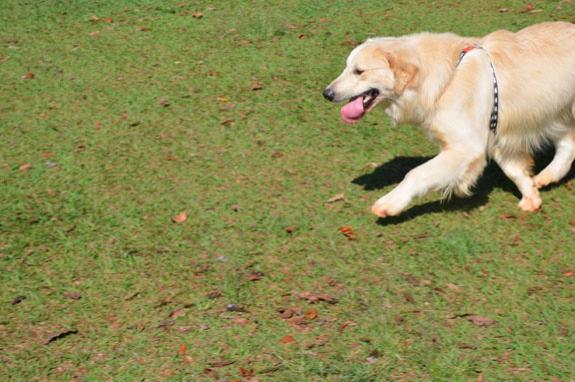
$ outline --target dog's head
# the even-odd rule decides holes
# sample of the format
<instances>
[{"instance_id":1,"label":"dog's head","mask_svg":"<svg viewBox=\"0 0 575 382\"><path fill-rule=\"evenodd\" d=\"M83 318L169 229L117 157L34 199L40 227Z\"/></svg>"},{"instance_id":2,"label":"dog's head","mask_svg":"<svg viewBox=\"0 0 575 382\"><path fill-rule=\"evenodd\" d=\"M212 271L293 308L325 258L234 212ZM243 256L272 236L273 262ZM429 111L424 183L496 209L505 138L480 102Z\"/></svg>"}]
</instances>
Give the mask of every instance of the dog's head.
<instances>
[{"instance_id":1,"label":"dog's head","mask_svg":"<svg viewBox=\"0 0 575 382\"><path fill-rule=\"evenodd\" d=\"M341 110L342 120L348 123L355 123L382 101L391 101L401 96L407 87L412 84L417 73L417 67L407 62L403 56L392 48L393 44L386 43L388 39L369 40L353 50L348 57L346 68L323 92L325 98L333 102L350 101Z\"/></svg>"}]
</instances>

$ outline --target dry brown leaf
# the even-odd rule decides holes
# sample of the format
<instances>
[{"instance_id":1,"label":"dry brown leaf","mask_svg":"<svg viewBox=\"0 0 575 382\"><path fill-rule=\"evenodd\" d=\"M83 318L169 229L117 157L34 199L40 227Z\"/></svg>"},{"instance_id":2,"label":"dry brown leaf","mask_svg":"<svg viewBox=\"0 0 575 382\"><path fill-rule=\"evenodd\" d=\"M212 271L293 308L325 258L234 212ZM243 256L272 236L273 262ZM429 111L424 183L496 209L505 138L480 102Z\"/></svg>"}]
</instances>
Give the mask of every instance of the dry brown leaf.
<instances>
[{"instance_id":1,"label":"dry brown leaf","mask_svg":"<svg viewBox=\"0 0 575 382\"><path fill-rule=\"evenodd\" d=\"M462 288L456 284L448 283L447 282L446 287L449 289L456 292L460 292Z\"/></svg>"},{"instance_id":2,"label":"dry brown leaf","mask_svg":"<svg viewBox=\"0 0 575 382\"><path fill-rule=\"evenodd\" d=\"M184 308L180 308L182 309L179 309L172 311L169 315L170 318L177 318L182 317L186 315L186 311Z\"/></svg>"},{"instance_id":3,"label":"dry brown leaf","mask_svg":"<svg viewBox=\"0 0 575 382\"><path fill-rule=\"evenodd\" d=\"M32 164L28 163L26 163L19 166L19 168L20 171L26 171L32 168L33 167Z\"/></svg>"},{"instance_id":4,"label":"dry brown leaf","mask_svg":"<svg viewBox=\"0 0 575 382\"><path fill-rule=\"evenodd\" d=\"M343 226L339 228L339 231L350 240L356 240L356 236L352 228L348 226Z\"/></svg>"},{"instance_id":5,"label":"dry brown leaf","mask_svg":"<svg viewBox=\"0 0 575 382\"><path fill-rule=\"evenodd\" d=\"M185 345L184 343L180 345L179 350L179 355L182 357L186 355L187 348L186 343Z\"/></svg>"},{"instance_id":6,"label":"dry brown leaf","mask_svg":"<svg viewBox=\"0 0 575 382\"><path fill-rule=\"evenodd\" d=\"M317 302L322 301L332 304L334 304L338 302L339 301L335 298L331 296L324 294L317 294L310 292L303 292L299 294L299 298L306 299L309 303L313 304Z\"/></svg>"},{"instance_id":7,"label":"dry brown leaf","mask_svg":"<svg viewBox=\"0 0 575 382\"><path fill-rule=\"evenodd\" d=\"M192 12L191 14L193 18L200 19L203 17L203 13L201 12Z\"/></svg>"},{"instance_id":8,"label":"dry brown leaf","mask_svg":"<svg viewBox=\"0 0 575 382\"><path fill-rule=\"evenodd\" d=\"M251 90L256 91L261 90L263 89L263 85L261 83L258 79L253 79L251 85Z\"/></svg>"},{"instance_id":9,"label":"dry brown leaf","mask_svg":"<svg viewBox=\"0 0 575 382\"><path fill-rule=\"evenodd\" d=\"M213 361L208 363L208 365L212 368L219 368L227 366L232 364L236 362L235 361L225 360L216 360L218 361Z\"/></svg>"},{"instance_id":10,"label":"dry brown leaf","mask_svg":"<svg viewBox=\"0 0 575 382\"><path fill-rule=\"evenodd\" d=\"M289 226L285 228L284 227L285 232L289 233L287 234L291 234L293 233L297 230L297 226L295 225L291 225Z\"/></svg>"},{"instance_id":11,"label":"dry brown leaf","mask_svg":"<svg viewBox=\"0 0 575 382\"><path fill-rule=\"evenodd\" d=\"M256 281L261 280L264 275L263 272L258 271L254 271L249 273L248 272L247 277L248 281Z\"/></svg>"},{"instance_id":12,"label":"dry brown leaf","mask_svg":"<svg viewBox=\"0 0 575 382\"><path fill-rule=\"evenodd\" d=\"M69 335L75 334L79 332L75 329L68 328L61 326L57 329L57 330L51 333L44 339L43 344L47 345L48 344L52 342L63 338Z\"/></svg>"},{"instance_id":13,"label":"dry brown leaf","mask_svg":"<svg viewBox=\"0 0 575 382\"><path fill-rule=\"evenodd\" d=\"M234 322L236 324L243 326L247 325L251 322L247 319L242 317L234 317L233 319L232 317L232 322Z\"/></svg>"},{"instance_id":14,"label":"dry brown leaf","mask_svg":"<svg viewBox=\"0 0 575 382\"><path fill-rule=\"evenodd\" d=\"M471 315L468 317L468 321L472 322L473 324L481 327L488 326L496 325L497 321L493 319L487 317L476 315Z\"/></svg>"},{"instance_id":15,"label":"dry brown leaf","mask_svg":"<svg viewBox=\"0 0 575 382\"><path fill-rule=\"evenodd\" d=\"M285 308L281 308L277 310L278 313L282 319L287 319L291 318L294 314L294 310L290 308L284 309Z\"/></svg>"},{"instance_id":16,"label":"dry brown leaf","mask_svg":"<svg viewBox=\"0 0 575 382\"><path fill-rule=\"evenodd\" d=\"M287 345L291 344L295 344L296 342L296 341L293 336L289 335L287 335L283 337L279 340L280 345L281 344Z\"/></svg>"},{"instance_id":17,"label":"dry brown leaf","mask_svg":"<svg viewBox=\"0 0 575 382\"><path fill-rule=\"evenodd\" d=\"M22 79L31 79L35 78L34 72L33 74L30 70L29 72L25 73L22 77Z\"/></svg>"},{"instance_id":18,"label":"dry brown leaf","mask_svg":"<svg viewBox=\"0 0 575 382\"><path fill-rule=\"evenodd\" d=\"M172 217L172 221L177 224L178 224L182 223L186 221L188 217L188 214L184 211L183 211L178 214Z\"/></svg>"},{"instance_id":19,"label":"dry brown leaf","mask_svg":"<svg viewBox=\"0 0 575 382\"><path fill-rule=\"evenodd\" d=\"M343 193L339 193L335 195L326 201L328 202L326 203L333 203L344 200L345 198L345 194Z\"/></svg>"},{"instance_id":20,"label":"dry brown leaf","mask_svg":"<svg viewBox=\"0 0 575 382\"><path fill-rule=\"evenodd\" d=\"M413 304L417 303L416 302L414 298L410 293L406 292L403 293L403 298L404 298L406 302Z\"/></svg>"},{"instance_id":21,"label":"dry brown leaf","mask_svg":"<svg viewBox=\"0 0 575 382\"><path fill-rule=\"evenodd\" d=\"M564 271L563 274L565 277L573 277L575 274L575 272L573 271Z\"/></svg>"},{"instance_id":22,"label":"dry brown leaf","mask_svg":"<svg viewBox=\"0 0 575 382\"><path fill-rule=\"evenodd\" d=\"M240 375L244 378L249 378L253 377L254 373L254 370L252 369L246 369L242 367L237 368L239 369Z\"/></svg>"},{"instance_id":23,"label":"dry brown leaf","mask_svg":"<svg viewBox=\"0 0 575 382\"><path fill-rule=\"evenodd\" d=\"M75 300L80 300L82 297L81 293L76 291L67 291L69 292L64 292L63 295L64 297Z\"/></svg>"},{"instance_id":24,"label":"dry brown leaf","mask_svg":"<svg viewBox=\"0 0 575 382\"><path fill-rule=\"evenodd\" d=\"M305 316L307 319L312 320L316 319L318 317L318 313L316 309L312 308L311 308L306 311Z\"/></svg>"},{"instance_id":25,"label":"dry brown leaf","mask_svg":"<svg viewBox=\"0 0 575 382\"><path fill-rule=\"evenodd\" d=\"M356 323L350 320L347 320L341 324L338 329L340 331L342 331L352 326L356 326Z\"/></svg>"}]
</instances>

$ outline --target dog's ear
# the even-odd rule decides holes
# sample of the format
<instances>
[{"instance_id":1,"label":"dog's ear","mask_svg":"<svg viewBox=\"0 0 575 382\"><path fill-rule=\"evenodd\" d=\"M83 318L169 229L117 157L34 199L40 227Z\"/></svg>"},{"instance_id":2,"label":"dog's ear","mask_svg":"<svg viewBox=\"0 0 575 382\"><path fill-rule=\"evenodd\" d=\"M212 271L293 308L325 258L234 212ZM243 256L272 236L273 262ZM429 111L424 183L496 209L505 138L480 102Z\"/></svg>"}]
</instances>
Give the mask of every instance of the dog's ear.
<instances>
[{"instance_id":1,"label":"dog's ear","mask_svg":"<svg viewBox=\"0 0 575 382\"><path fill-rule=\"evenodd\" d=\"M384 52L385 57L388 62L389 66L393 72L395 78L394 91L399 95L403 94L406 88L414 83L418 70L417 66L408 62L400 53L392 54L388 52Z\"/></svg>"}]
</instances>

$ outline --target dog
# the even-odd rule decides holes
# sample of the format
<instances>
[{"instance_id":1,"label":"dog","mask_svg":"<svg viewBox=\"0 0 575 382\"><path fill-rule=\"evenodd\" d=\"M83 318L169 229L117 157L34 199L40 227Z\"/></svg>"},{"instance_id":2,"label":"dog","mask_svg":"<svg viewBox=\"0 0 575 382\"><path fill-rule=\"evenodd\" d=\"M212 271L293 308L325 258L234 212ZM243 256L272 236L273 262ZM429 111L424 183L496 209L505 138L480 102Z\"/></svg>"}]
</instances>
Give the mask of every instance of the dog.
<instances>
[{"instance_id":1,"label":"dog","mask_svg":"<svg viewBox=\"0 0 575 382\"><path fill-rule=\"evenodd\" d=\"M357 123L365 115L380 105L396 125L409 124L421 126L440 147L440 153L432 159L410 171L395 189L379 199L372 205L372 212L382 218L399 215L415 198L434 190L443 190L445 195L467 196L482 173L489 159L493 159L518 188L522 196L518 206L525 211L537 211L542 203L538 189L560 180L568 173L575 158L575 24L564 22L547 22L528 27L515 33L500 29L483 37L463 37L450 33L422 33L398 37L372 38L353 49L348 57L345 69L322 93L331 102L349 101L341 109L341 117L345 123ZM536 175L532 174L533 154L549 142L555 146L555 155L549 165Z\"/></svg>"}]
</instances>

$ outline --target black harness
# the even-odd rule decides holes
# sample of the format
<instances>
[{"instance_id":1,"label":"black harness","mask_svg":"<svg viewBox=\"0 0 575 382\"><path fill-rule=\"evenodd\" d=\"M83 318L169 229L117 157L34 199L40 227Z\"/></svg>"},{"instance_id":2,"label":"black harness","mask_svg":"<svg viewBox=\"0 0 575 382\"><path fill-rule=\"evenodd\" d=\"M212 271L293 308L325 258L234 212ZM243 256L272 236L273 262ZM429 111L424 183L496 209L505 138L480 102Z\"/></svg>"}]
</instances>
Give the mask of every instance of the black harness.
<instances>
[{"instance_id":1,"label":"black harness","mask_svg":"<svg viewBox=\"0 0 575 382\"><path fill-rule=\"evenodd\" d=\"M498 83L496 75L495 68L491 59L490 60L490 65L493 77L494 89L494 102L490 118L490 129L495 135L498 124L499 98L499 90ZM476 44L464 48L461 52L458 60L457 65L459 65L467 53L474 49L479 49L486 50L480 45Z\"/></svg>"}]
</instances>

